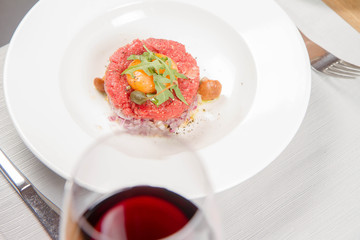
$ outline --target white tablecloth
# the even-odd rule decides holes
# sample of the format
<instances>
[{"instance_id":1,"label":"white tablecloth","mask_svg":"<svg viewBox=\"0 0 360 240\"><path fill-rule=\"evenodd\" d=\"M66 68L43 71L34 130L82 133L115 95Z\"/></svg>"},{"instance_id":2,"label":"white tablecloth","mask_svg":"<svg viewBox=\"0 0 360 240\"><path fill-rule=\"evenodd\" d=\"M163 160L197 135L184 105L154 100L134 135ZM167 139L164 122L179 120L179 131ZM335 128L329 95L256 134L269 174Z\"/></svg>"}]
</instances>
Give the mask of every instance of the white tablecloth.
<instances>
[{"instance_id":1,"label":"white tablecloth","mask_svg":"<svg viewBox=\"0 0 360 240\"><path fill-rule=\"evenodd\" d=\"M312 92L308 110L304 120L297 134L282 154L260 173L250 179L235 187L218 194L216 197L223 224L225 239L233 240L248 239L317 239L360 239L360 79L349 80L332 78L312 72ZM40 191L56 204L61 207L64 180L44 166L24 145L13 126L5 105L2 88L4 59L7 51L7 46L0 48L0 146L18 167ZM50 239L30 211L1 174L0 176L0 239ZM284 0L277 0L297 23L302 15L293 8L297 5Z\"/></svg>"}]
</instances>

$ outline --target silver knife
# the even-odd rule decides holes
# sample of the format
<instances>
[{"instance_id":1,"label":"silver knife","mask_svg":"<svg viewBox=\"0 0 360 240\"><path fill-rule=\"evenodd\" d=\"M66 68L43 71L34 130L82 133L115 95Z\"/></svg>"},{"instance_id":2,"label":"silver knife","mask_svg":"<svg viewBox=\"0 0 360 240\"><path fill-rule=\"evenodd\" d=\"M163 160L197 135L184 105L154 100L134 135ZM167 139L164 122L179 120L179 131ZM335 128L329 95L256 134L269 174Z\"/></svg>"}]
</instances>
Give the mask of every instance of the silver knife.
<instances>
[{"instance_id":1,"label":"silver knife","mask_svg":"<svg viewBox=\"0 0 360 240\"><path fill-rule=\"evenodd\" d=\"M60 209L49 200L34 187L30 182L13 164L3 151L0 148L0 170L9 182L25 202L34 213L49 235L53 240L58 240L59 238Z\"/></svg>"}]
</instances>

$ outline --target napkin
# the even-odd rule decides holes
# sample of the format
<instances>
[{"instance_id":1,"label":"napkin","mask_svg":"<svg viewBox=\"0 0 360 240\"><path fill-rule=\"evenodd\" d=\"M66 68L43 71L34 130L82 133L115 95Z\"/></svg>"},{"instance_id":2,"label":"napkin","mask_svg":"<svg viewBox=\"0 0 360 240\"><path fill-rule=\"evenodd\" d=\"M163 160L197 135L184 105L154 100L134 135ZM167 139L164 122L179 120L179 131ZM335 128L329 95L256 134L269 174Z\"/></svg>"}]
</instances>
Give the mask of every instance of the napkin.
<instances>
[{"instance_id":1,"label":"napkin","mask_svg":"<svg viewBox=\"0 0 360 240\"><path fill-rule=\"evenodd\" d=\"M331 8L356 30L360 33L360 1L358 0L323 0L324 4L325 3Z\"/></svg>"},{"instance_id":2,"label":"napkin","mask_svg":"<svg viewBox=\"0 0 360 240\"><path fill-rule=\"evenodd\" d=\"M360 66L360 33L346 21L344 19L321 0L275 0L282 7L292 20L297 27L308 37L322 47L336 56L346 61ZM345 1L360 2L359 0L347 0ZM335 0L342 3L344 0ZM330 2L334 2L334 0L327 0Z\"/></svg>"}]
</instances>

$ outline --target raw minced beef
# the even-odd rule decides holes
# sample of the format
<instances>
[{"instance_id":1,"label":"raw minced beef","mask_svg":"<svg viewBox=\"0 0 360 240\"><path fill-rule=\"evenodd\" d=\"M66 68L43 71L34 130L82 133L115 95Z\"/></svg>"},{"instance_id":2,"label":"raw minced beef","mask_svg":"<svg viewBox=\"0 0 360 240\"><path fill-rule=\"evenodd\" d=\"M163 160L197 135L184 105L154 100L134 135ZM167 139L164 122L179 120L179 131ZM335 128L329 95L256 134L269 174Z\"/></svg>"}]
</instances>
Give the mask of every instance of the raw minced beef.
<instances>
[{"instance_id":1,"label":"raw minced beef","mask_svg":"<svg viewBox=\"0 0 360 240\"><path fill-rule=\"evenodd\" d=\"M196 61L186 50L184 45L174 41L169 40L149 38L145 40L136 39L131 43L118 49L110 58L110 62L105 75L105 90L111 105L118 116L129 121L142 120L151 121L157 124L160 121L168 121L172 119L180 119L187 115L186 112L192 109L196 106L197 96L197 92L199 85L199 68ZM188 105L184 103L176 97L165 102L158 107L149 100L140 106L130 100L130 94L133 90L129 86L126 76L121 74L129 65L132 61L126 59L131 55L140 55L146 51L143 45L153 52L165 55L172 59L176 64L179 72L185 75L189 79L178 79L178 86Z\"/></svg>"}]
</instances>

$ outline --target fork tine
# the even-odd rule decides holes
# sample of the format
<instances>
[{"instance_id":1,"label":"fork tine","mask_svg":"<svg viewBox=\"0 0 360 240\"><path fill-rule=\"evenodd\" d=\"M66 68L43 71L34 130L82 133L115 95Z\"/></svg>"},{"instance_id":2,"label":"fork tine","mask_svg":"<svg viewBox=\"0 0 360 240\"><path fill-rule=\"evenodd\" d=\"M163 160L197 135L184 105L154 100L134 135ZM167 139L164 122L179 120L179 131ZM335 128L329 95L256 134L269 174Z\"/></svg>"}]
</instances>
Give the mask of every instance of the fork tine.
<instances>
[{"instance_id":1,"label":"fork tine","mask_svg":"<svg viewBox=\"0 0 360 240\"><path fill-rule=\"evenodd\" d=\"M338 78L352 79L356 78L352 76L342 75L335 73L327 71L323 71L322 73L323 73L330 76Z\"/></svg>"},{"instance_id":2,"label":"fork tine","mask_svg":"<svg viewBox=\"0 0 360 240\"><path fill-rule=\"evenodd\" d=\"M349 63L343 60L340 60L340 63L345 66L351 69L358 71L360 71L360 67L356 65Z\"/></svg>"},{"instance_id":3,"label":"fork tine","mask_svg":"<svg viewBox=\"0 0 360 240\"><path fill-rule=\"evenodd\" d=\"M360 75L360 70L352 69L353 68L348 68L348 67L341 64L336 64L335 67L343 70L346 71L356 74Z\"/></svg>"},{"instance_id":4,"label":"fork tine","mask_svg":"<svg viewBox=\"0 0 360 240\"><path fill-rule=\"evenodd\" d=\"M356 70L343 65L340 62L336 63L329 67L332 68L342 71L350 73L348 74L360 75L360 70Z\"/></svg>"},{"instance_id":5,"label":"fork tine","mask_svg":"<svg viewBox=\"0 0 360 240\"><path fill-rule=\"evenodd\" d=\"M323 69L323 73L325 73L332 76L337 77L343 78L352 79L356 77L356 75L349 74L348 72L337 70L335 70L330 67L328 68L324 70Z\"/></svg>"},{"instance_id":6,"label":"fork tine","mask_svg":"<svg viewBox=\"0 0 360 240\"><path fill-rule=\"evenodd\" d=\"M341 69L343 68L336 66L335 64L330 66L327 68L331 71L339 73L344 75L355 76L353 77L358 76L360 75L360 73L356 72L349 71L348 69Z\"/></svg>"},{"instance_id":7,"label":"fork tine","mask_svg":"<svg viewBox=\"0 0 360 240\"><path fill-rule=\"evenodd\" d=\"M347 70L342 69L337 67L334 65L330 66L326 69L329 71L344 75L353 76L355 77L358 76L360 75L357 73L353 73Z\"/></svg>"}]
</instances>

